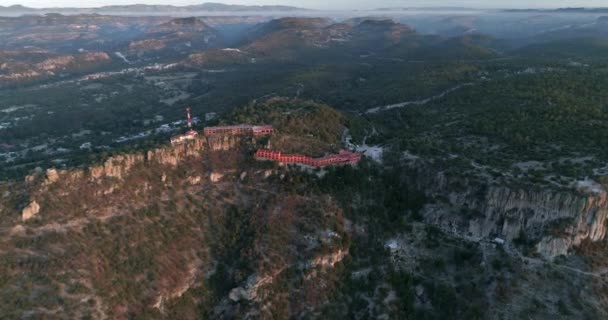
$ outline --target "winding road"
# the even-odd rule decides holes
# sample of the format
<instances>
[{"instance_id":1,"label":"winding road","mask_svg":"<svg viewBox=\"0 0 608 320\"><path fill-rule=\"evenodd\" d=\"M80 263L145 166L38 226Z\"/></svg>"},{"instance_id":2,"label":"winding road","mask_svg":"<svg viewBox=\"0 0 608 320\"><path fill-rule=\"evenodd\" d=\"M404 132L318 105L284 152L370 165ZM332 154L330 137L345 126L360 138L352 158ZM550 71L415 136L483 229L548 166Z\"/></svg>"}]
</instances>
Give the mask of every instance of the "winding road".
<instances>
[{"instance_id":1,"label":"winding road","mask_svg":"<svg viewBox=\"0 0 608 320\"><path fill-rule=\"evenodd\" d=\"M471 86L475 84L473 82L461 84L446 90L434 96L419 100L408 101L389 105L371 108L361 114L372 114L389 110L397 108L402 108L407 106L416 105L423 105L435 100L439 99L447 95L464 87Z\"/></svg>"}]
</instances>

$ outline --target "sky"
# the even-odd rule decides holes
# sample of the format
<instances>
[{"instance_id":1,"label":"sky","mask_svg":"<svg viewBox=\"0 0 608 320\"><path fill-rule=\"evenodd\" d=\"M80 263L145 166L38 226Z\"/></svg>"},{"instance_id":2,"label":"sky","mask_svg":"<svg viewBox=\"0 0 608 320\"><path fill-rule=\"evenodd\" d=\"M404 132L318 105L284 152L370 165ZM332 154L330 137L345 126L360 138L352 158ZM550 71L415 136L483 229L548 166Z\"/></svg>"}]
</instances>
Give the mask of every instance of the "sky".
<instances>
[{"instance_id":1,"label":"sky","mask_svg":"<svg viewBox=\"0 0 608 320\"><path fill-rule=\"evenodd\" d=\"M608 6L608 0L209 0L209 2L219 2L233 4L255 5L264 4L278 4L295 6L314 9L329 9L333 10L346 9L371 9L383 7L417 7L448 6L494 8L535 8L544 7L548 8L559 7L576 7L580 6L597 7ZM32 7L95 7L107 5L120 5L140 3L151 4L165 4L180 5L201 4L206 0L0 0L0 6L7 6L17 4Z\"/></svg>"}]
</instances>

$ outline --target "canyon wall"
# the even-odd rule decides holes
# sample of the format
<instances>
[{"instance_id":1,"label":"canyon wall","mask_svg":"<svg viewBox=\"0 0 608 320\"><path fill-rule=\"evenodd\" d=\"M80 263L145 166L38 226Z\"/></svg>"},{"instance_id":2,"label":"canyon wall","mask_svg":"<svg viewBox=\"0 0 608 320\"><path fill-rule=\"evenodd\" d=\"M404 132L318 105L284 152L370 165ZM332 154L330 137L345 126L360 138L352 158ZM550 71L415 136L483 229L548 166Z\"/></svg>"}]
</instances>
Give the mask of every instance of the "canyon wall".
<instances>
[{"instance_id":1,"label":"canyon wall","mask_svg":"<svg viewBox=\"0 0 608 320\"><path fill-rule=\"evenodd\" d=\"M201 137L180 145L162 147L144 152L139 152L130 154L118 155L109 158L101 164L91 166L87 168L63 170L51 169L47 170L44 184L49 185L61 180L75 180L85 178L92 182L97 181L105 177L121 179L128 175L134 167L148 163L156 163L161 165L176 166L181 162L190 157L201 158L204 150L217 151L226 151L235 148L242 140L243 138L233 136ZM34 174L26 177L26 181L31 182L35 181L39 175Z\"/></svg>"},{"instance_id":2,"label":"canyon wall","mask_svg":"<svg viewBox=\"0 0 608 320\"><path fill-rule=\"evenodd\" d=\"M528 185L510 186L504 183L495 183L458 177L448 177L445 173L435 171L423 165L418 165L412 170L414 174L404 177L409 183L435 200L433 204L427 205L424 210L424 217L426 221L435 225L446 231L475 240L500 238L510 242L515 240L524 241L534 246L539 254L547 258L568 254L571 249L586 240L599 241L606 237L606 228L605 223L608 216L608 193L604 190L591 191L583 189L557 189L550 186L538 186Z\"/></svg>"},{"instance_id":3,"label":"canyon wall","mask_svg":"<svg viewBox=\"0 0 608 320\"><path fill-rule=\"evenodd\" d=\"M202 162L210 157L206 151L225 151L237 148L243 141L243 137L201 137L182 144L162 147L143 152L116 155L109 158L102 163L86 167L67 169L49 169L44 172L38 172L25 177L29 198L29 202L22 207L21 220L29 220L42 211L42 215L49 215L49 210L45 210L49 203L67 203L68 199L73 202L73 206L82 206L83 210L93 207L103 207L105 202L122 202L129 197L145 199L151 188L151 184L156 183L167 185L171 183L167 178L180 171L180 164L188 163L194 177L184 177L184 181L192 182L207 174L208 169ZM74 194L80 194L80 199L74 199ZM60 212L55 212L58 217L62 216Z\"/></svg>"}]
</instances>

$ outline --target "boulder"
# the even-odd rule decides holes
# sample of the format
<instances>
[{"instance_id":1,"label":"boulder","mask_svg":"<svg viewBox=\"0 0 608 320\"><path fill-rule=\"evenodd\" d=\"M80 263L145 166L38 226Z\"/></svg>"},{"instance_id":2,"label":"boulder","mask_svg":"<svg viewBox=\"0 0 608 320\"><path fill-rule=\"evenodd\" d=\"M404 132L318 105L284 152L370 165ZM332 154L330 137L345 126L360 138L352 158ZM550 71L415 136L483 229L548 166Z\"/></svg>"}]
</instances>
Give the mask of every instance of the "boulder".
<instances>
[{"instance_id":1,"label":"boulder","mask_svg":"<svg viewBox=\"0 0 608 320\"><path fill-rule=\"evenodd\" d=\"M26 221L36 217L40 210L40 205L34 200L26 207L22 210L22 221Z\"/></svg>"}]
</instances>

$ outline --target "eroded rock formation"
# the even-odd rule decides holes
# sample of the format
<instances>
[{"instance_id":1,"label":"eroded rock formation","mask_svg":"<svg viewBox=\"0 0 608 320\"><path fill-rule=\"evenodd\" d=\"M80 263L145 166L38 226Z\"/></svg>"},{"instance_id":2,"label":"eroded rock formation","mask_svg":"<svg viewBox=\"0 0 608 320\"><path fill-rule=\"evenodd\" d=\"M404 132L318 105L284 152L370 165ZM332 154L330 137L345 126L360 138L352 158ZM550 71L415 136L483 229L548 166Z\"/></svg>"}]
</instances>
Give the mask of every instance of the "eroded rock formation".
<instances>
[{"instance_id":1,"label":"eroded rock formation","mask_svg":"<svg viewBox=\"0 0 608 320\"><path fill-rule=\"evenodd\" d=\"M560 190L549 187L543 188L532 186L508 186L479 181L474 181L463 178L451 178L440 172L435 172L420 165L415 170L414 178L406 178L419 190L437 200L434 204L426 206L424 216L426 221L436 225L449 232L475 239L498 237L510 241L523 238L534 243L539 254L549 258L568 253L570 249L585 240L596 241L603 240L606 236L605 222L608 217L608 195L607 191L596 192L580 189Z\"/></svg>"},{"instance_id":2,"label":"eroded rock formation","mask_svg":"<svg viewBox=\"0 0 608 320\"><path fill-rule=\"evenodd\" d=\"M40 205L34 200L27 206L22 210L22 221L24 221L24 222L33 218L40 212Z\"/></svg>"}]
</instances>

